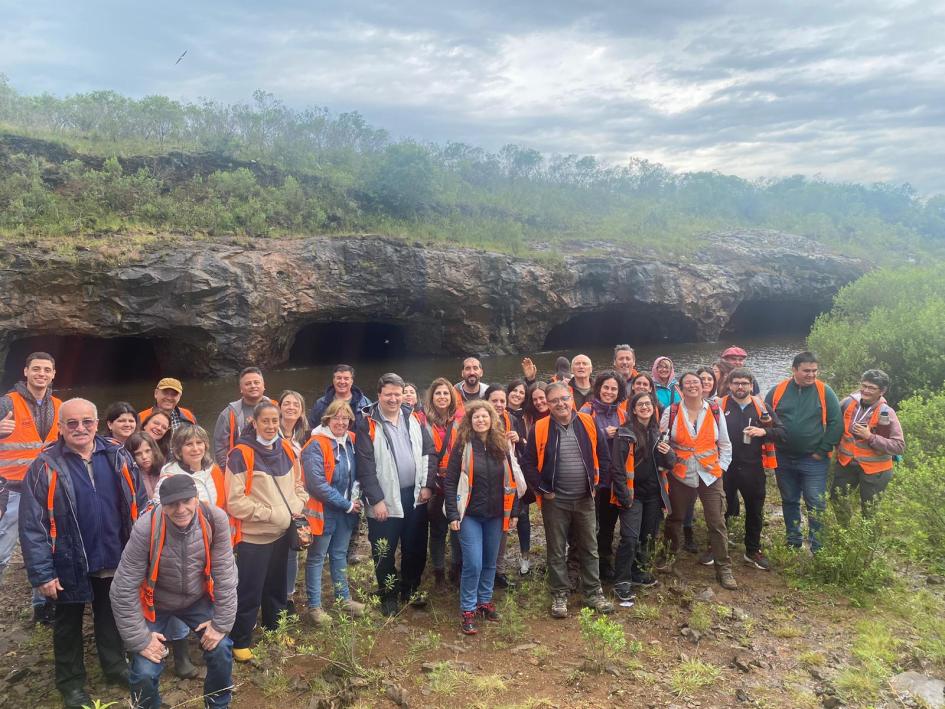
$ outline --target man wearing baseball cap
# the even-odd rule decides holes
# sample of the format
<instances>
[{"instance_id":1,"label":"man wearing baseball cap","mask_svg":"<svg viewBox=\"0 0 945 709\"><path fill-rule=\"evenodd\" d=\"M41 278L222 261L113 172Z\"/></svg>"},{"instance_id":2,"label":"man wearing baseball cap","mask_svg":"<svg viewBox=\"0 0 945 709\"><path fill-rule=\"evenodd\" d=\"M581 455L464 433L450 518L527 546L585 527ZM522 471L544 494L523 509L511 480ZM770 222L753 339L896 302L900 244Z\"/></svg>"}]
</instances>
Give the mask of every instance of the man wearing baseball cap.
<instances>
[{"instance_id":1,"label":"man wearing baseball cap","mask_svg":"<svg viewBox=\"0 0 945 709\"><path fill-rule=\"evenodd\" d=\"M729 366L726 371L723 367L722 375L717 382L717 390L720 396L728 393L729 387L728 381L730 372L737 368L744 368L748 354L745 350L737 346L731 346L721 353L720 358ZM751 394L756 395L760 395L760 387L756 379L752 380Z\"/></svg>"},{"instance_id":2,"label":"man wearing baseball cap","mask_svg":"<svg viewBox=\"0 0 945 709\"><path fill-rule=\"evenodd\" d=\"M181 425L186 423L197 424L196 418L190 410L178 405L182 396L182 383L176 378L165 377L159 381L154 391L155 406L147 408L139 412L139 417L142 422L158 410L164 413L170 418L172 430L176 430Z\"/></svg>"},{"instance_id":3,"label":"man wearing baseball cap","mask_svg":"<svg viewBox=\"0 0 945 709\"><path fill-rule=\"evenodd\" d=\"M159 491L159 504L140 517L134 526L111 585L110 595L114 617L126 649L131 653L130 684L134 709L160 709L161 703L158 685L167 651L164 634L172 618L178 618L199 636L207 669L204 687L205 707L229 707L232 684L232 643L228 635L235 619L237 574L229 533L228 517L222 509L199 501L196 485L191 475L180 474L165 479Z\"/></svg>"}]
</instances>

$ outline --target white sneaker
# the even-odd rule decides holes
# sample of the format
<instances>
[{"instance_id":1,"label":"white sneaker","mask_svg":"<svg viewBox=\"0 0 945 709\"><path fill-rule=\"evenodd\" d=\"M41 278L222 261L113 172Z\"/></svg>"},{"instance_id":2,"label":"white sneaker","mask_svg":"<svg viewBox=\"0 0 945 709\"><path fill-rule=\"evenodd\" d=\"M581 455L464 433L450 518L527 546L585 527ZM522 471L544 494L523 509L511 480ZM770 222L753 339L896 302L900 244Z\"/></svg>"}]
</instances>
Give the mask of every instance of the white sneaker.
<instances>
[{"instance_id":1,"label":"white sneaker","mask_svg":"<svg viewBox=\"0 0 945 709\"><path fill-rule=\"evenodd\" d=\"M530 559L527 557L522 557L520 561L520 575L525 576L530 573Z\"/></svg>"}]
</instances>

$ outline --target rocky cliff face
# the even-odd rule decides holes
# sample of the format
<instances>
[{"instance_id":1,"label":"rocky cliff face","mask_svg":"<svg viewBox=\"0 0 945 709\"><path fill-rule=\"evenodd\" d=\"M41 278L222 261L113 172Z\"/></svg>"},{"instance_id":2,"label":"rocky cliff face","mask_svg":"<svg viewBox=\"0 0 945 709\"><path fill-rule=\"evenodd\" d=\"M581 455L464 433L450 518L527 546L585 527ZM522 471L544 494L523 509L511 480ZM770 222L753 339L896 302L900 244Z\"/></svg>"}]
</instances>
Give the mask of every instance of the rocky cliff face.
<instances>
[{"instance_id":1,"label":"rocky cliff face","mask_svg":"<svg viewBox=\"0 0 945 709\"><path fill-rule=\"evenodd\" d=\"M828 254L804 238L767 232L717 234L684 261L668 261L653 255L632 256L616 249L584 256L576 248L562 260L513 257L462 248L417 245L386 237L259 239L248 245L169 237L122 264L90 250L71 257L45 253L34 247L1 252L0 354L4 357L18 341L43 335L107 338L132 337L150 339L161 367L185 375L223 374L251 363L269 367L286 363L296 338L321 323L371 323L398 333L407 352L437 354L529 352L584 341L714 340L727 329L739 331L749 319L776 330L778 323L807 318L828 307L836 290L866 270L860 262ZM318 336L308 344L319 349Z\"/></svg>"}]
</instances>

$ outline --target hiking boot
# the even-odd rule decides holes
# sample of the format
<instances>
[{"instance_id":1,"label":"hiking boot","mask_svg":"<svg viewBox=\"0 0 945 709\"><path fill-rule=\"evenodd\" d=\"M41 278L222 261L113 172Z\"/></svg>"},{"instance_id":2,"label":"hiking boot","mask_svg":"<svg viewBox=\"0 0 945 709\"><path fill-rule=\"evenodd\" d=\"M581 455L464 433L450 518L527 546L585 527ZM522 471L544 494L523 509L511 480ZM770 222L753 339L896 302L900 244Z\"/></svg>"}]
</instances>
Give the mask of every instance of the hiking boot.
<instances>
[{"instance_id":1,"label":"hiking boot","mask_svg":"<svg viewBox=\"0 0 945 709\"><path fill-rule=\"evenodd\" d=\"M699 555L698 559L698 563L705 566L711 566L715 563L713 553L711 549L706 551Z\"/></svg>"},{"instance_id":2,"label":"hiking boot","mask_svg":"<svg viewBox=\"0 0 945 709\"><path fill-rule=\"evenodd\" d=\"M255 657L251 648L233 648L232 650L233 659L238 662L244 663L252 661Z\"/></svg>"},{"instance_id":3,"label":"hiking boot","mask_svg":"<svg viewBox=\"0 0 945 709\"><path fill-rule=\"evenodd\" d=\"M434 590L439 593L447 591L447 585L445 571L444 569L434 569Z\"/></svg>"},{"instance_id":4,"label":"hiking boot","mask_svg":"<svg viewBox=\"0 0 945 709\"><path fill-rule=\"evenodd\" d=\"M600 613L607 614L614 612L614 603L605 597L601 589L599 588L597 592L585 600L585 605Z\"/></svg>"},{"instance_id":5,"label":"hiking boot","mask_svg":"<svg viewBox=\"0 0 945 709\"><path fill-rule=\"evenodd\" d=\"M653 568L657 573L672 573L674 564L674 558L661 555L654 560Z\"/></svg>"},{"instance_id":6,"label":"hiking boot","mask_svg":"<svg viewBox=\"0 0 945 709\"><path fill-rule=\"evenodd\" d=\"M483 619L492 622L497 622L501 619L497 611L493 602L489 602L478 605L477 612Z\"/></svg>"},{"instance_id":7,"label":"hiking boot","mask_svg":"<svg viewBox=\"0 0 945 709\"><path fill-rule=\"evenodd\" d=\"M199 674L197 669L193 664L189 654L188 640L184 639L170 641L171 650L174 658L174 671L177 676L184 679L195 679Z\"/></svg>"},{"instance_id":8,"label":"hiking boot","mask_svg":"<svg viewBox=\"0 0 945 709\"><path fill-rule=\"evenodd\" d=\"M717 567L716 572L717 580L721 587L728 590L736 590L738 587L735 579L730 568L726 567Z\"/></svg>"},{"instance_id":9,"label":"hiking boot","mask_svg":"<svg viewBox=\"0 0 945 709\"><path fill-rule=\"evenodd\" d=\"M618 600L622 603L626 603L634 601L636 597L632 591L630 585L622 583L615 586L614 588L614 592Z\"/></svg>"},{"instance_id":10,"label":"hiking boot","mask_svg":"<svg viewBox=\"0 0 945 709\"><path fill-rule=\"evenodd\" d=\"M567 598L567 594L563 593L560 593L553 596L550 613L553 618L562 619L568 617Z\"/></svg>"},{"instance_id":11,"label":"hiking boot","mask_svg":"<svg viewBox=\"0 0 945 709\"><path fill-rule=\"evenodd\" d=\"M474 635L478 633L478 629L476 625L476 611L461 611L461 630L464 635Z\"/></svg>"},{"instance_id":12,"label":"hiking boot","mask_svg":"<svg viewBox=\"0 0 945 709\"><path fill-rule=\"evenodd\" d=\"M743 555L743 558L748 565L760 570L769 571L771 567L768 559L764 556L760 550L749 554L747 553Z\"/></svg>"},{"instance_id":13,"label":"hiking boot","mask_svg":"<svg viewBox=\"0 0 945 709\"><path fill-rule=\"evenodd\" d=\"M349 616L353 618L359 618L364 616L366 608L365 604L349 599L345 599L340 601L339 605L341 610Z\"/></svg>"},{"instance_id":14,"label":"hiking boot","mask_svg":"<svg viewBox=\"0 0 945 709\"><path fill-rule=\"evenodd\" d=\"M525 576L531 573L531 569L530 560L528 556L523 556L520 561L520 565L519 572L521 576Z\"/></svg>"},{"instance_id":15,"label":"hiking boot","mask_svg":"<svg viewBox=\"0 0 945 709\"><path fill-rule=\"evenodd\" d=\"M62 699L63 703L67 709L81 709L92 706L92 701L83 687L71 689L62 691Z\"/></svg>"},{"instance_id":16,"label":"hiking boot","mask_svg":"<svg viewBox=\"0 0 945 709\"><path fill-rule=\"evenodd\" d=\"M652 574L645 572L641 572L636 574L632 574L630 582L632 586L649 587L653 586L657 584L657 579Z\"/></svg>"},{"instance_id":17,"label":"hiking boot","mask_svg":"<svg viewBox=\"0 0 945 709\"><path fill-rule=\"evenodd\" d=\"M380 608L383 615L390 617L397 615L400 611L400 604L399 604L396 596L390 595L392 596L386 596L382 598Z\"/></svg>"},{"instance_id":18,"label":"hiking boot","mask_svg":"<svg viewBox=\"0 0 945 709\"><path fill-rule=\"evenodd\" d=\"M309 622L318 627L327 627L333 623L331 616L320 607L313 607L308 609L306 616Z\"/></svg>"},{"instance_id":19,"label":"hiking boot","mask_svg":"<svg viewBox=\"0 0 945 709\"><path fill-rule=\"evenodd\" d=\"M683 528L684 536L684 541L682 546L683 550L694 555L698 553L698 548L694 538L694 530L691 528Z\"/></svg>"}]
</instances>

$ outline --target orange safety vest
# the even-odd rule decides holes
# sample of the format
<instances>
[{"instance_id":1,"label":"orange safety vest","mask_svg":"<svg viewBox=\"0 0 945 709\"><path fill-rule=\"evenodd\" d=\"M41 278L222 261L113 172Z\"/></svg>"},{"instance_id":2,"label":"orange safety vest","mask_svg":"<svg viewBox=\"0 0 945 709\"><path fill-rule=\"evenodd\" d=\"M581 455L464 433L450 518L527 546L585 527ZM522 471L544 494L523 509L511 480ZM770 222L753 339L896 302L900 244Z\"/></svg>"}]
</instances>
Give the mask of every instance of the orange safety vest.
<instances>
[{"instance_id":1,"label":"orange safety vest","mask_svg":"<svg viewBox=\"0 0 945 709\"><path fill-rule=\"evenodd\" d=\"M822 425L826 430L827 422L827 410L825 390L825 386L823 382L819 380L815 380L815 385L817 390L822 412ZM779 403L792 379L785 379L778 384L775 389L772 396L772 409L776 411Z\"/></svg>"},{"instance_id":2,"label":"orange safety vest","mask_svg":"<svg viewBox=\"0 0 945 709\"><path fill-rule=\"evenodd\" d=\"M673 472L679 480L685 479L687 468L686 461L694 455L701 467L718 479L722 474L719 459L719 453L717 441L718 425L712 411L704 416L702 425L694 440L688 429L688 425L684 423L681 428L677 423L674 434L670 423L671 435L671 444L677 455L677 461L673 468Z\"/></svg>"},{"instance_id":3,"label":"orange safety vest","mask_svg":"<svg viewBox=\"0 0 945 709\"><path fill-rule=\"evenodd\" d=\"M197 423L195 415L190 410L183 407L177 407L180 415L183 419L196 426ZM144 421L147 417L160 410L156 406L152 406L140 411L138 414L140 420Z\"/></svg>"},{"instance_id":4,"label":"orange safety vest","mask_svg":"<svg viewBox=\"0 0 945 709\"><path fill-rule=\"evenodd\" d=\"M766 441L762 443L761 451L762 457L762 466L766 469L774 469L777 467L776 450L773 442ZM755 407L759 422L766 410L764 403L759 397L751 394L750 398ZM719 403L720 409L724 412L726 408L729 395L722 397Z\"/></svg>"},{"instance_id":5,"label":"orange safety vest","mask_svg":"<svg viewBox=\"0 0 945 709\"><path fill-rule=\"evenodd\" d=\"M855 460L866 474L877 474L893 469L893 459L891 455L874 450L851 433L851 428L858 404L857 400L851 398L844 411L844 432L837 449L837 461L844 466ZM869 429L873 430L877 425L881 410L885 403L885 399L880 399L868 422Z\"/></svg>"},{"instance_id":6,"label":"orange safety vest","mask_svg":"<svg viewBox=\"0 0 945 709\"><path fill-rule=\"evenodd\" d=\"M516 495L516 483L509 458L507 455L504 460L506 476L503 491L503 531L507 532L510 528L511 513ZM474 456L471 443L467 443L464 448L461 465L461 475L468 475L468 490L466 502L467 508L471 497L472 489L474 482Z\"/></svg>"},{"instance_id":7,"label":"orange safety vest","mask_svg":"<svg viewBox=\"0 0 945 709\"><path fill-rule=\"evenodd\" d=\"M244 460L246 467L246 480L244 486L244 495L248 497L251 493L255 459L255 454L254 450L251 446L244 444L238 444L232 449L239 450ZM229 515L230 525L231 541L234 548L242 540L242 520ZM297 458L290 442L284 438L280 438L280 442L294 465Z\"/></svg>"},{"instance_id":8,"label":"orange safety vest","mask_svg":"<svg viewBox=\"0 0 945 709\"><path fill-rule=\"evenodd\" d=\"M7 394L13 405L12 412L16 426L10 435L0 440L0 477L10 481L22 481L29 467L37 457L44 446L56 440L59 434L58 414L61 400L52 396L53 410L53 424L45 439L40 438L29 406L23 396L14 390Z\"/></svg>"},{"instance_id":9,"label":"orange safety vest","mask_svg":"<svg viewBox=\"0 0 945 709\"><path fill-rule=\"evenodd\" d=\"M145 619L150 622L156 622L156 613L154 601L154 591L158 577L160 560L166 536L166 525L161 505L156 505L152 511L149 552L149 562L146 575L139 588L139 595ZM211 542L212 534L207 518L209 514L209 508L205 508L205 503L201 502L198 506L197 515L202 534L205 556L204 574L206 591L210 600L214 602L214 583L211 573Z\"/></svg>"},{"instance_id":10,"label":"orange safety vest","mask_svg":"<svg viewBox=\"0 0 945 709\"><path fill-rule=\"evenodd\" d=\"M540 475L542 471L552 417L550 415L536 421L533 431L535 438L538 469ZM592 416L577 411L576 417L583 425L592 444L594 471L594 488L599 482L599 461L597 453L597 428Z\"/></svg>"},{"instance_id":11,"label":"orange safety vest","mask_svg":"<svg viewBox=\"0 0 945 709\"><path fill-rule=\"evenodd\" d=\"M635 443L631 443L628 450L628 454L625 461L626 483L632 500L634 492L635 458ZM611 487L610 505L619 506L619 502L617 497L613 490L613 486Z\"/></svg>"},{"instance_id":12,"label":"orange safety vest","mask_svg":"<svg viewBox=\"0 0 945 709\"><path fill-rule=\"evenodd\" d=\"M48 487L47 494L47 511L50 527L51 552L55 553L57 538L57 529L54 506L55 495L58 484L59 473L53 468L46 466ZM138 512L136 490L132 476L126 464L123 464L120 472L130 490L130 515L132 524L138 519Z\"/></svg>"},{"instance_id":13,"label":"orange safety vest","mask_svg":"<svg viewBox=\"0 0 945 709\"><path fill-rule=\"evenodd\" d=\"M315 441L320 446L323 458L325 478L330 486L332 482L335 464L333 440L323 434L317 434L312 436L302 449L303 451ZM310 494L302 512L309 518L312 535L319 536L323 534L325 525L324 512L324 503ZM355 434L349 431L348 435L353 444L355 438Z\"/></svg>"},{"instance_id":14,"label":"orange safety vest","mask_svg":"<svg viewBox=\"0 0 945 709\"><path fill-rule=\"evenodd\" d=\"M449 461L449 457L455 443L458 431L458 425L454 416L447 424L445 428L445 436L441 435L436 426L430 424L429 428L436 450L438 454L442 453L438 462L438 472L441 477L445 476ZM369 428L373 442L373 420Z\"/></svg>"}]
</instances>

